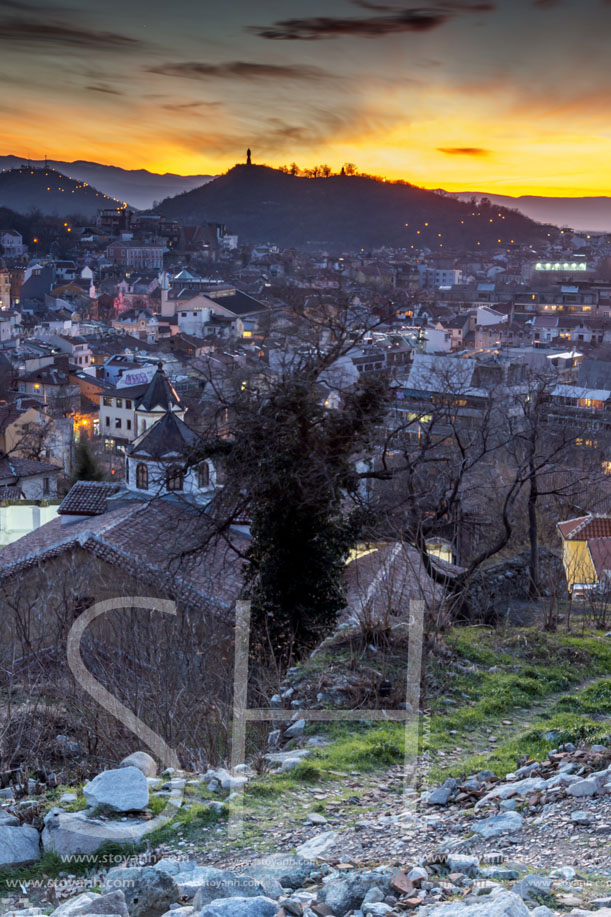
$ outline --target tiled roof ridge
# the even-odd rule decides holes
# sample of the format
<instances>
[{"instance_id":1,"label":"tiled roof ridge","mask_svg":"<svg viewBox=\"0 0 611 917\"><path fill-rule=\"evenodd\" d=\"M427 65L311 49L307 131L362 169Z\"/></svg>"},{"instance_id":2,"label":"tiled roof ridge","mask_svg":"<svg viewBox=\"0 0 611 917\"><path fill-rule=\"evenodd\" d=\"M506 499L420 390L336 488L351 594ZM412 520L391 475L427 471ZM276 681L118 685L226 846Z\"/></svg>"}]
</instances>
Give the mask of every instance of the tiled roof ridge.
<instances>
[{"instance_id":1,"label":"tiled roof ridge","mask_svg":"<svg viewBox=\"0 0 611 917\"><path fill-rule=\"evenodd\" d=\"M151 585L163 585L170 595L174 594L188 604L200 611L202 599L214 606L220 607L225 613L209 609L211 614L225 621L231 618L231 605L216 598L201 590L187 584L183 578L167 571L163 571L139 557L135 560L128 552L108 543L102 536L103 533L89 533L90 537L80 545L85 549L94 554L100 559L115 563L133 575L145 580ZM113 556L111 561L104 554Z\"/></svg>"},{"instance_id":2,"label":"tiled roof ridge","mask_svg":"<svg viewBox=\"0 0 611 917\"><path fill-rule=\"evenodd\" d=\"M116 565L135 578L140 578L150 586L161 586L170 594L195 611L202 611L202 601L208 604L208 612L223 622L230 622L232 618L231 605L187 583L184 578L154 566L141 557L136 558L128 552L110 544L103 536L141 507L137 505L129 507L127 512L109 522L98 531L86 528L78 532L68 531L65 538L60 539L41 552L36 552L0 568L0 581L10 580L25 570L38 566L48 559L62 554L72 548L79 547L111 565Z\"/></svg>"}]
</instances>

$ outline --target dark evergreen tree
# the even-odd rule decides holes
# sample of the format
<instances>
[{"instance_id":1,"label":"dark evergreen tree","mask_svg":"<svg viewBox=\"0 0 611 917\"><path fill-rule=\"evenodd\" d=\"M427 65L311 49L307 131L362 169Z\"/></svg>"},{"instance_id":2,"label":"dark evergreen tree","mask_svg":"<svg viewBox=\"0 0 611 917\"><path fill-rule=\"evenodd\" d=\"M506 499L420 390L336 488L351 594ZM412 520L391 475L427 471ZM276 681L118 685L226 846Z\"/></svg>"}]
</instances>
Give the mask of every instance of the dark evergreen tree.
<instances>
[{"instance_id":1,"label":"dark evergreen tree","mask_svg":"<svg viewBox=\"0 0 611 917\"><path fill-rule=\"evenodd\" d=\"M285 376L263 399L257 398L257 409L241 411L226 466L227 476L245 498L251 525L252 542L247 555L247 592L252 601L253 652L271 655L282 664L312 648L333 628L346 601L342 582L346 557L358 540L365 517L358 498L359 478L354 465L385 408L386 384L377 380L363 380L356 390L344 396L341 410L326 407L320 387L305 372Z\"/></svg>"},{"instance_id":2,"label":"dark evergreen tree","mask_svg":"<svg viewBox=\"0 0 611 917\"><path fill-rule=\"evenodd\" d=\"M73 475L73 483L77 481L100 481L104 479L104 473L98 464L94 456L88 443L85 439L81 439L76 448Z\"/></svg>"}]
</instances>

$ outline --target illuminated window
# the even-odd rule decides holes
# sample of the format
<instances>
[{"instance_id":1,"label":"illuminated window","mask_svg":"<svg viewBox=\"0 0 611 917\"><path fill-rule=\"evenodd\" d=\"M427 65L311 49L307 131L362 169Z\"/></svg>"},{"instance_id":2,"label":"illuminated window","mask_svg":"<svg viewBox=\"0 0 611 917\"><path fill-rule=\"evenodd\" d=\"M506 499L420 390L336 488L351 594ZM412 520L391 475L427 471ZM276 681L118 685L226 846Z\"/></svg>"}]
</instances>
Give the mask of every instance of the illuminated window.
<instances>
[{"instance_id":1,"label":"illuminated window","mask_svg":"<svg viewBox=\"0 0 611 917\"><path fill-rule=\"evenodd\" d=\"M147 465L143 463L138 463L136 470L136 485L138 489L147 490L148 488L148 469Z\"/></svg>"},{"instance_id":2,"label":"illuminated window","mask_svg":"<svg viewBox=\"0 0 611 917\"><path fill-rule=\"evenodd\" d=\"M166 486L168 491L182 491L183 487L183 471L177 466L172 466L167 470L166 481Z\"/></svg>"}]
</instances>

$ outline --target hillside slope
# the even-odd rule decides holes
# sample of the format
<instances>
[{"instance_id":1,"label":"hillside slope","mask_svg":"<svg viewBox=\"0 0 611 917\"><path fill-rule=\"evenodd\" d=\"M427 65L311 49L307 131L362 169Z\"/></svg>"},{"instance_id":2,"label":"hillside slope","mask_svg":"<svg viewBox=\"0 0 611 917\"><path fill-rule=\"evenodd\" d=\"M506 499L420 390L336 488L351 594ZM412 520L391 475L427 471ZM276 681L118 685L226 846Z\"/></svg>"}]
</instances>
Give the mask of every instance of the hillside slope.
<instances>
[{"instance_id":1,"label":"hillside slope","mask_svg":"<svg viewBox=\"0 0 611 917\"><path fill-rule=\"evenodd\" d=\"M64 217L78 214L88 219L94 219L99 208L114 206L123 206L121 202L106 195L85 183L77 181L49 167L38 169L31 167L27 167L0 172L0 207L8 208L18 213L26 214L34 210L40 211L44 214Z\"/></svg>"},{"instance_id":2,"label":"hillside slope","mask_svg":"<svg viewBox=\"0 0 611 917\"><path fill-rule=\"evenodd\" d=\"M581 197L572 198L525 195L516 197L480 192L455 192L450 196L463 201L487 198L494 204L516 209L533 220L544 222L549 220L559 226L569 226L577 231L611 232L611 197L603 196Z\"/></svg>"},{"instance_id":3,"label":"hillside slope","mask_svg":"<svg viewBox=\"0 0 611 917\"><path fill-rule=\"evenodd\" d=\"M395 247L426 246L443 254L443 249L488 249L515 242L539 243L547 240L550 227L539 225L518 213L500 208L474 208L442 193L428 191L405 183L395 183L362 176L335 176L313 179L294 176L267 167L238 165L206 185L162 202L156 210L168 217L189 222L222 221L244 241L255 243L268 241L284 246L303 246L307 244L356 248L386 245Z\"/></svg>"},{"instance_id":4,"label":"hillside slope","mask_svg":"<svg viewBox=\"0 0 611 917\"><path fill-rule=\"evenodd\" d=\"M48 166L78 181L85 181L106 195L119 199L138 209L146 209L152 207L154 202L201 186L213 177L206 175L192 175L184 176L171 173L159 174L150 172L144 169L128 170L95 162L78 160L71 162L48 160ZM0 169L19 169L24 163L24 159L13 155L0 156ZM45 161L28 161L33 167L45 167Z\"/></svg>"}]
</instances>

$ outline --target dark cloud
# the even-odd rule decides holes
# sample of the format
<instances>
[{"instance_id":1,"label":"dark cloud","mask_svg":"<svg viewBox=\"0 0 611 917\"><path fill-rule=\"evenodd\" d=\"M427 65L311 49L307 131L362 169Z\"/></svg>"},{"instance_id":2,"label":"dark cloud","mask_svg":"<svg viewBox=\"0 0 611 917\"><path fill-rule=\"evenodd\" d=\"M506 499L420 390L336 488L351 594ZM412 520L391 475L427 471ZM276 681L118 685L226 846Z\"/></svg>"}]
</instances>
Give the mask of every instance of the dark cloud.
<instances>
[{"instance_id":1,"label":"dark cloud","mask_svg":"<svg viewBox=\"0 0 611 917\"><path fill-rule=\"evenodd\" d=\"M375 37L401 33L430 31L443 25L459 13L491 12L495 7L492 2L459 3L450 1L435 6L405 9L395 9L366 3L366 8L389 14L362 18L314 17L303 19L291 19L278 21L270 27L254 27L250 30L262 38L273 40L319 40L342 36Z\"/></svg>"},{"instance_id":2,"label":"dark cloud","mask_svg":"<svg viewBox=\"0 0 611 917\"><path fill-rule=\"evenodd\" d=\"M441 147L436 150L447 155L470 156L480 157L490 155L491 151L489 149L478 147Z\"/></svg>"},{"instance_id":3,"label":"dark cloud","mask_svg":"<svg viewBox=\"0 0 611 917\"><path fill-rule=\"evenodd\" d=\"M114 32L100 31L83 26L62 23L57 21L45 21L39 18L11 17L13 18L0 18L0 44L12 47L46 47L50 49L76 49L88 51L134 51L144 47L142 41Z\"/></svg>"},{"instance_id":4,"label":"dark cloud","mask_svg":"<svg viewBox=\"0 0 611 917\"><path fill-rule=\"evenodd\" d=\"M102 84L91 84L84 87L89 91L117 96L125 95L119 90L113 88L109 86Z\"/></svg>"},{"instance_id":5,"label":"dark cloud","mask_svg":"<svg viewBox=\"0 0 611 917\"><path fill-rule=\"evenodd\" d=\"M367 2L367 0L352 0L353 4L354 5L362 9L377 12L395 12L397 8L389 5L372 2Z\"/></svg>"},{"instance_id":6,"label":"dark cloud","mask_svg":"<svg viewBox=\"0 0 611 917\"><path fill-rule=\"evenodd\" d=\"M0 0L0 11L5 10L17 11L21 13L39 13L44 12L47 14L60 12L62 13L67 11L67 7L55 6L51 7L50 5L44 6L29 3L24 0Z\"/></svg>"},{"instance_id":7,"label":"dark cloud","mask_svg":"<svg viewBox=\"0 0 611 917\"><path fill-rule=\"evenodd\" d=\"M258 80L265 79L277 79L300 80L317 79L330 76L320 69L314 67L294 65L280 65L241 61L233 61L217 64L213 64L201 62L187 62L167 63L150 68L148 72L164 75L202 80L213 78Z\"/></svg>"},{"instance_id":8,"label":"dark cloud","mask_svg":"<svg viewBox=\"0 0 611 917\"><path fill-rule=\"evenodd\" d=\"M220 109L222 107L220 102L215 102L195 101L193 102L170 102L166 103L162 106L164 110L171 112L187 112L201 109L212 111Z\"/></svg>"}]
</instances>

